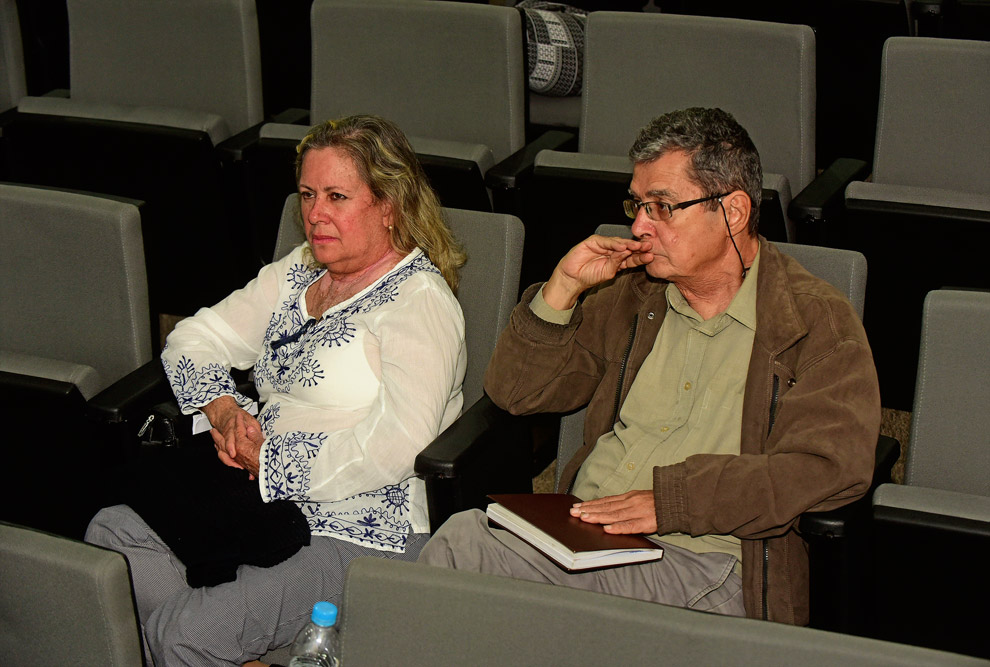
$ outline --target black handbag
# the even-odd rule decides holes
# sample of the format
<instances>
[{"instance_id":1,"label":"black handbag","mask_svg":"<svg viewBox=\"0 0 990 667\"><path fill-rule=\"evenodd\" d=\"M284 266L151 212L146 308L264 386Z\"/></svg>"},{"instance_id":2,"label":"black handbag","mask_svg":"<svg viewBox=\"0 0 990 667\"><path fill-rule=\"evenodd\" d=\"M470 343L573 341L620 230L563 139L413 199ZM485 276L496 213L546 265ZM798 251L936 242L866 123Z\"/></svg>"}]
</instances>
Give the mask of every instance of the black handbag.
<instances>
[{"instance_id":1,"label":"black handbag","mask_svg":"<svg viewBox=\"0 0 990 667\"><path fill-rule=\"evenodd\" d=\"M192 440L192 416L183 414L175 401L167 401L154 406L146 419L137 433L137 437L143 447L177 447Z\"/></svg>"},{"instance_id":2,"label":"black handbag","mask_svg":"<svg viewBox=\"0 0 990 667\"><path fill-rule=\"evenodd\" d=\"M141 454L122 468L121 495L116 501L131 506L185 565L187 582L191 587L210 586L235 580L237 568L243 564L270 567L290 557L311 541L309 525L298 506L287 499L263 503L257 480L250 480L248 471L227 466L220 462L209 433L191 434L191 417L180 413L174 402L156 405L140 430Z\"/></svg>"}]
</instances>

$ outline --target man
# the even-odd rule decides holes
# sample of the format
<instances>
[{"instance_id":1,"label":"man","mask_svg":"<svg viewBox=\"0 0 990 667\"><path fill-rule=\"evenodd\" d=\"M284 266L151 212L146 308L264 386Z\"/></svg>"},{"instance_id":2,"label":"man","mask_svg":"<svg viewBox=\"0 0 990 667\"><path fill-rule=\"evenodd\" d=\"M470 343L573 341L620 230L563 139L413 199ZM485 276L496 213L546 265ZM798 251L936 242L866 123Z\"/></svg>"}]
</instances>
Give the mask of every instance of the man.
<instances>
[{"instance_id":1,"label":"man","mask_svg":"<svg viewBox=\"0 0 990 667\"><path fill-rule=\"evenodd\" d=\"M864 330L847 299L757 235L762 176L758 153L745 130L724 110L696 108L665 114L644 127L629 153L635 167L626 206L635 240L591 236L562 258L547 283L528 288L501 337L487 371L485 387L494 402L514 414L569 411L588 404L584 445L565 467L561 484L583 500L570 513L610 533L642 533L665 544L663 560L569 575L512 534L490 526L479 511L456 514L434 535L419 558L423 562L587 589L709 611L800 624L808 623L808 550L794 528L802 512L832 509L860 497L869 486L880 417L878 382Z\"/></svg>"}]
</instances>

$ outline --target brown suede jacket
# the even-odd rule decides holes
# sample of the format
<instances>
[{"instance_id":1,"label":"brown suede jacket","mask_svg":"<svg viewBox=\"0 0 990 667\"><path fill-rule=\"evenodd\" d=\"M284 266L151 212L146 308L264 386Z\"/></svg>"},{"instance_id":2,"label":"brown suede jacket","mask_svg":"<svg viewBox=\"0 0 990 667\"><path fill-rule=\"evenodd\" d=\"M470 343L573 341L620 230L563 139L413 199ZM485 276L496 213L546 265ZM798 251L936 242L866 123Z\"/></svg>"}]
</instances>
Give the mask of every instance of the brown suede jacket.
<instances>
[{"instance_id":1,"label":"brown suede jacket","mask_svg":"<svg viewBox=\"0 0 990 667\"><path fill-rule=\"evenodd\" d=\"M846 298L762 238L757 290L757 325L744 398L740 455L697 454L676 465L654 468L654 493L659 533L732 534L742 540L744 596L747 616L804 625L809 619L809 573L807 545L795 529L802 512L830 510L859 498L869 489L880 422L880 397L873 359L862 324ZM619 408L657 337L666 309L665 282L651 278L641 269L626 271L609 284L592 291L576 309L568 326L541 321L528 306L540 285L528 288L501 337L486 373L485 388L494 403L514 414L573 411L587 404L583 446L565 468L560 488L567 488L599 437L613 428Z\"/></svg>"}]
</instances>

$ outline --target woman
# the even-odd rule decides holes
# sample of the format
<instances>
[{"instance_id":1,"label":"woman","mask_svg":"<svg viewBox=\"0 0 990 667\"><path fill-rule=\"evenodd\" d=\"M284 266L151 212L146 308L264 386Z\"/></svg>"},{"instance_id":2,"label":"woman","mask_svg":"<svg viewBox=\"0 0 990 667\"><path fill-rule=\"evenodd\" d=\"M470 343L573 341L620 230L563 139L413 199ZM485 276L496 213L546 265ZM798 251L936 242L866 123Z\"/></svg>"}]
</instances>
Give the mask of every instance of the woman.
<instances>
[{"instance_id":1,"label":"woman","mask_svg":"<svg viewBox=\"0 0 990 667\"><path fill-rule=\"evenodd\" d=\"M455 419L462 406L461 386L466 364L463 318L453 293L464 258L443 221L440 206L403 134L394 124L374 116L355 116L315 126L297 149L296 171L306 242L283 259L263 268L256 279L217 305L177 324L161 357L183 413L202 412L209 420L218 458L227 465L248 470L265 502L288 499L298 504L310 527L311 543L272 568L241 565L233 582L193 589L187 583L183 564L137 513L124 504L102 510L90 524L86 540L123 552L129 559L146 646L157 664L240 664L290 642L317 600L339 601L346 562L366 554L414 561L428 536L425 488L412 470L416 454ZM237 392L228 369L253 367L263 408L255 419L245 409L251 401ZM206 512L235 513L237 506L203 507Z\"/></svg>"}]
</instances>

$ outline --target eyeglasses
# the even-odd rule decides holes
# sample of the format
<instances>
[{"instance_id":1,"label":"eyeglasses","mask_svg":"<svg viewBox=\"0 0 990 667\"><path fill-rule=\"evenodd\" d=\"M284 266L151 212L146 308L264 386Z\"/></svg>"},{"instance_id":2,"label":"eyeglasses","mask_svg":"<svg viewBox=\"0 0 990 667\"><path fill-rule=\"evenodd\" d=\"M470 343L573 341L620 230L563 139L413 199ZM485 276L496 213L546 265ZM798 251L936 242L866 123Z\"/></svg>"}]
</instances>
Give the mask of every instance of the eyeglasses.
<instances>
[{"instance_id":1,"label":"eyeglasses","mask_svg":"<svg viewBox=\"0 0 990 667\"><path fill-rule=\"evenodd\" d=\"M723 197L730 193L723 193L675 204L669 204L657 201L647 201L639 202L628 199L623 201L623 206L626 216L631 219L635 219L640 208L644 208L648 217L655 222L665 222L669 220L675 210L683 209L694 205Z\"/></svg>"}]
</instances>

